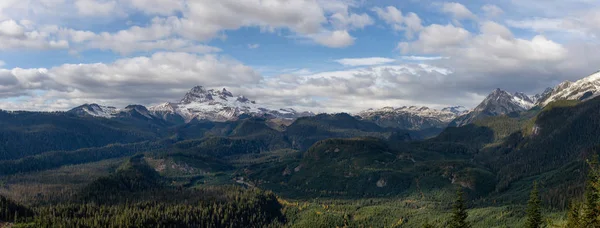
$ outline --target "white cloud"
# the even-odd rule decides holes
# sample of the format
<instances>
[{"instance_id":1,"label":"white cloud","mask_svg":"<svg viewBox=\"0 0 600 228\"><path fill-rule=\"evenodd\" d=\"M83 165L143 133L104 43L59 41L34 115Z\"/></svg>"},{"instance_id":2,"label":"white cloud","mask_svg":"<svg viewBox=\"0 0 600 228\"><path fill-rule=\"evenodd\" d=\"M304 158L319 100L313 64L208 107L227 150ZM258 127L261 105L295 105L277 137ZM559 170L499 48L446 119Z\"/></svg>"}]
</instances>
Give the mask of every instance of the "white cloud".
<instances>
[{"instance_id":1,"label":"white cloud","mask_svg":"<svg viewBox=\"0 0 600 228\"><path fill-rule=\"evenodd\" d=\"M25 30L24 32L24 28L15 21L13 20L8 20L0 22L0 35L4 36L13 37L20 37L24 36Z\"/></svg>"},{"instance_id":2,"label":"white cloud","mask_svg":"<svg viewBox=\"0 0 600 228\"><path fill-rule=\"evenodd\" d=\"M448 57L436 56L402 56L401 59L411 61L430 61L437 60L448 59Z\"/></svg>"},{"instance_id":3,"label":"white cloud","mask_svg":"<svg viewBox=\"0 0 600 228\"><path fill-rule=\"evenodd\" d=\"M328 32L309 36L317 43L331 48L343 48L351 45L354 44L355 38L351 36L348 32L349 31L343 30L344 31L336 30L338 31Z\"/></svg>"},{"instance_id":4,"label":"white cloud","mask_svg":"<svg viewBox=\"0 0 600 228\"><path fill-rule=\"evenodd\" d=\"M182 0L120 0L129 4L136 9L140 10L148 14L168 15L172 15L176 12L182 11L185 7L186 2Z\"/></svg>"},{"instance_id":5,"label":"white cloud","mask_svg":"<svg viewBox=\"0 0 600 228\"><path fill-rule=\"evenodd\" d=\"M442 6L442 11L446 13L451 14L456 20L470 19L474 20L478 18L467 8L463 5L459 3L454 2L451 2L447 3L443 3Z\"/></svg>"},{"instance_id":6,"label":"white cloud","mask_svg":"<svg viewBox=\"0 0 600 228\"><path fill-rule=\"evenodd\" d=\"M256 49L260 47L260 44L248 44L248 48L251 49Z\"/></svg>"},{"instance_id":7,"label":"white cloud","mask_svg":"<svg viewBox=\"0 0 600 228\"><path fill-rule=\"evenodd\" d=\"M138 57L121 59L109 64L100 63L90 64L67 64L47 69L22 69L0 70L0 98L23 96L35 96L42 91L45 101L39 104L47 105L42 109L51 110L80 105L79 101L88 100L104 101L112 105L118 105L122 106L135 103L150 104L179 99L181 95L195 85L202 85L210 87L221 86L237 87L241 85L249 85L258 84L263 77L251 68L233 60L211 55L202 56L185 53L170 53L157 53L149 57ZM7 108L10 104L3 103L0 108ZM33 108L42 108L38 105Z\"/></svg>"},{"instance_id":8,"label":"white cloud","mask_svg":"<svg viewBox=\"0 0 600 228\"><path fill-rule=\"evenodd\" d=\"M404 19L402 12L400 10L393 6L389 6L385 8L382 8L376 7L372 10L376 13L380 19L384 20L387 24L392 25L394 29L399 30L401 30Z\"/></svg>"},{"instance_id":9,"label":"white cloud","mask_svg":"<svg viewBox=\"0 0 600 228\"><path fill-rule=\"evenodd\" d=\"M445 26L436 24L432 24L432 25L425 27L421 32L417 41L411 42L401 42L398 47L405 53L415 52L420 53L435 53L441 50L455 48L463 44L470 36L470 32L462 28L449 24Z\"/></svg>"},{"instance_id":10,"label":"white cloud","mask_svg":"<svg viewBox=\"0 0 600 228\"><path fill-rule=\"evenodd\" d=\"M4 66L6 63L4 61L0 60L0 67Z\"/></svg>"},{"instance_id":11,"label":"white cloud","mask_svg":"<svg viewBox=\"0 0 600 228\"><path fill-rule=\"evenodd\" d=\"M391 63L397 61L394 59L378 57L371 57L369 58L347 58L335 60L335 62L339 63L345 66L364 66L381 65Z\"/></svg>"},{"instance_id":12,"label":"white cloud","mask_svg":"<svg viewBox=\"0 0 600 228\"><path fill-rule=\"evenodd\" d=\"M362 14L358 14L350 13L352 14L340 13L334 13L330 18L331 24L335 27L339 29L348 29L346 28L355 29L362 29L370 25L374 24L374 22L370 16L364 13Z\"/></svg>"},{"instance_id":13,"label":"white cloud","mask_svg":"<svg viewBox=\"0 0 600 228\"><path fill-rule=\"evenodd\" d=\"M393 6L389 6L385 8L374 7L373 10L378 16L382 20L392 27L395 31L405 31L406 38L412 38L413 34L423 29L422 22L418 15L412 12L404 16L400 10Z\"/></svg>"},{"instance_id":14,"label":"white cloud","mask_svg":"<svg viewBox=\"0 0 600 228\"><path fill-rule=\"evenodd\" d=\"M447 103L460 103L471 102L471 97L464 98L467 93L453 89L449 70L424 64L406 64L402 65L393 65L371 66L339 71L329 71L304 75L283 75L279 77L266 78L263 86L256 88L242 88L242 93L261 98L257 102L271 104L276 107L285 107L293 105L300 110L310 110L318 112L339 112L343 111L353 113L370 108L388 106L415 105L425 105L435 107L442 107ZM451 98L443 95L445 93L460 94Z\"/></svg>"},{"instance_id":15,"label":"white cloud","mask_svg":"<svg viewBox=\"0 0 600 228\"><path fill-rule=\"evenodd\" d=\"M87 0L76 0L75 5L77 9L79 14L83 16L108 16L115 13L118 9L117 8L117 3L114 1L107 1Z\"/></svg>"},{"instance_id":16,"label":"white cloud","mask_svg":"<svg viewBox=\"0 0 600 228\"><path fill-rule=\"evenodd\" d=\"M527 29L536 32L543 33L566 34L572 36L569 38L580 39L582 38L587 39L595 39L600 36L600 7L592 9L580 11L576 16L572 16L549 18L540 17L517 20L507 20L507 25L514 28Z\"/></svg>"},{"instance_id":17,"label":"white cloud","mask_svg":"<svg viewBox=\"0 0 600 228\"><path fill-rule=\"evenodd\" d=\"M482 11L484 12L486 16L492 18L497 17L503 14L504 12L501 8L496 5L491 4L487 4L481 7Z\"/></svg>"},{"instance_id":18,"label":"white cloud","mask_svg":"<svg viewBox=\"0 0 600 228\"><path fill-rule=\"evenodd\" d=\"M31 22L23 20L18 22L13 20L7 20L0 22L0 50L25 48L23 49L64 49L69 47L68 41L63 39L59 39L53 36L55 29L54 27L47 27L38 29L34 28Z\"/></svg>"},{"instance_id":19,"label":"white cloud","mask_svg":"<svg viewBox=\"0 0 600 228\"><path fill-rule=\"evenodd\" d=\"M177 51L190 50L194 52L210 52L219 51L215 48L208 47L204 44L215 38L223 38L223 31L234 30L244 27L259 27L264 32L290 32L289 37L300 37L328 47L344 47L353 44L354 39L348 31L364 28L375 23L367 13L358 14L351 11L357 5L354 1L340 0L318 1L295 0L283 1L277 0L243 1L231 0L209 1L167 0L42 0L33 4L27 4L14 0L7 0L0 3L0 19L5 16L14 18L13 22L30 17L37 23L57 22L55 26L59 33L46 32L47 39L57 36L71 40L54 40L52 46L66 48L69 42L78 44L71 46L73 52L91 49L109 50L125 55L140 51ZM74 29L60 23L81 20L91 24L111 22L130 15L135 15L140 12L155 17L147 25L134 20L137 25L117 32L96 32ZM21 33L14 24L6 24L2 30L10 31L14 34ZM11 40L11 47L25 48L32 47L32 44L17 44L17 40ZM334 39L329 42L326 37ZM4 16L3 12L11 12Z\"/></svg>"},{"instance_id":20,"label":"white cloud","mask_svg":"<svg viewBox=\"0 0 600 228\"><path fill-rule=\"evenodd\" d=\"M505 39L511 39L513 36L512 32L509 29L502 25L492 21L485 21L487 22L483 22L480 26L480 32L484 34L494 35L498 35Z\"/></svg>"}]
</instances>

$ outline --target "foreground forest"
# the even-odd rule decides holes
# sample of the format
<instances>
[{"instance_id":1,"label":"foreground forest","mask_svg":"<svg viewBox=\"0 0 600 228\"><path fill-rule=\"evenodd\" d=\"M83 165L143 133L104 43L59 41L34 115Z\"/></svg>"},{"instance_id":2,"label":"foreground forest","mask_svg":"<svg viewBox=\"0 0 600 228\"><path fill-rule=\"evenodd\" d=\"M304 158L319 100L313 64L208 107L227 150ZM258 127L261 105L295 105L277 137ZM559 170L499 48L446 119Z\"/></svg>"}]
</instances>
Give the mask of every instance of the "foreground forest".
<instances>
[{"instance_id":1,"label":"foreground forest","mask_svg":"<svg viewBox=\"0 0 600 228\"><path fill-rule=\"evenodd\" d=\"M560 101L524 112L482 119L465 126L448 128L437 135L436 130L411 131L384 127L346 114L321 115L300 118L289 125L275 125L272 119L250 117L228 122L193 121L185 124L175 124L131 115L110 119L77 116L69 113L0 112L0 135L7 139L0 147L0 222L15 227L366 227L595 227L599 224L600 175L596 157L600 149L600 98L584 102Z\"/></svg>"}]
</instances>

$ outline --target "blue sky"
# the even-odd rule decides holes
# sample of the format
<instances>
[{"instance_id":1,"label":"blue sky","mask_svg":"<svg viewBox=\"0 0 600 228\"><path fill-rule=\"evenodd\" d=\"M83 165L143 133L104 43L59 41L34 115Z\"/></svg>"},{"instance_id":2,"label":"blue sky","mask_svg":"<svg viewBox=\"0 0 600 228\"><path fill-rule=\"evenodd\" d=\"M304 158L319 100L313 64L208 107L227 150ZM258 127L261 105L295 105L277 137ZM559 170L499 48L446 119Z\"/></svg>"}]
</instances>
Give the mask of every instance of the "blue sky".
<instances>
[{"instance_id":1,"label":"blue sky","mask_svg":"<svg viewBox=\"0 0 600 228\"><path fill-rule=\"evenodd\" d=\"M84 103L98 103L120 107L129 104L153 105L168 101L176 101L189 89L195 85L217 88L225 87L237 94L243 94L266 106L275 107L289 107L320 112L356 112L364 109L388 106L421 105L437 108L458 105L473 107L495 88L502 88L510 92L522 91L532 95L565 80L577 80L600 68L600 57L591 50L599 50L600 18L600 2L587 0L560 1L556 0L445 1L395 0L222 0L217 2L209 0L4 0L0 4L0 108L14 110L65 110Z\"/></svg>"}]
</instances>

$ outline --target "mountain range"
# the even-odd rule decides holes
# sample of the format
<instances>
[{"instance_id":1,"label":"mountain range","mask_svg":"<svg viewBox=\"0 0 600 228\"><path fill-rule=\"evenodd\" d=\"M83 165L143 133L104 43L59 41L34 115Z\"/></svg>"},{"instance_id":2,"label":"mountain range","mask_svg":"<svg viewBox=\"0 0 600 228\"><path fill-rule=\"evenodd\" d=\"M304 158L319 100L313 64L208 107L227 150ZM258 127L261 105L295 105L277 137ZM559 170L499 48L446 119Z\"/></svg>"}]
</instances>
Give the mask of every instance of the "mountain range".
<instances>
[{"instance_id":1,"label":"mountain range","mask_svg":"<svg viewBox=\"0 0 600 228\"><path fill-rule=\"evenodd\" d=\"M58 221L51 216L66 216L65 221L79 221L81 214L76 211L90 210L90 203L113 205L153 205L157 202L189 208L191 196L202 197L196 205L218 205L227 193L238 192L223 205L232 205L229 209L210 208L206 211L231 212L227 217L236 217L239 208L261 208L256 205L243 203L262 202L288 224L296 224L300 227L341 227L347 222L351 228L373 225L372 216L381 221L376 227L392 227L400 222L408 227L416 227L445 215L457 188L461 188L470 202L487 220L473 219L474 227L520 227L533 181L539 184L541 202L553 208L564 209L583 193L588 163L594 154L600 154L600 102L595 87L598 74L577 81L564 83L533 96L496 89L471 111L459 106L438 110L418 106L366 110L357 114L315 114L285 109L268 109L242 96L235 96L227 90L210 90L196 86L178 102L149 107L134 105L118 108L93 104L84 105L67 112L0 112L0 204L5 201L3 195L33 207L36 212L49 211L46 219L38 218L32 221ZM247 191L273 191L270 201L259 194L257 200L241 198ZM46 205L75 213L53 213ZM15 210L3 213L8 207L0 205L0 215L15 214ZM163 209L148 209L135 218ZM102 218L104 210L100 209L92 218ZM511 214L500 219L489 214ZM317 197L325 201L308 202ZM207 214L196 211L182 214ZM263 212L251 211L249 217ZM24 208L18 215L26 215ZM455 126L444 127L449 122Z\"/></svg>"},{"instance_id":2,"label":"mountain range","mask_svg":"<svg viewBox=\"0 0 600 228\"><path fill-rule=\"evenodd\" d=\"M189 91L179 102L174 103L168 102L146 108L140 105L130 105L123 109L95 104L86 104L75 108L67 112L85 116L89 116L107 118L113 118L121 116L127 113L135 112L149 119L160 119L178 124L187 123L193 120L204 120L220 122L233 121L245 116L262 117L280 119L294 119L307 116L314 116L313 112L299 112L291 108L271 109L259 106L256 102L249 99L244 96L235 96L225 88L221 90L207 89L201 86L196 86Z\"/></svg>"},{"instance_id":3,"label":"mountain range","mask_svg":"<svg viewBox=\"0 0 600 228\"><path fill-rule=\"evenodd\" d=\"M530 96L520 92L510 93L499 88L493 91L478 105L470 110L462 106L449 107L438 110L422 106L385 107L378 109L370 109L354 114L357 118L375 123L383 127L387 127L408 130L442 129L448 126L463 126L480 119L525 111L535 107L543 107L554 101L561 100L584 100L592 98L598 95L600 90L600 71L575 82L566 81L553 88L548 88L542 93ZM275 109L264 107L242 95L236 96L225 88L221 90L207 89L201 86L196 86L183 96L179 102L167 102L146 108L140 105L130 105L123 109L95 104L86 104L68 111L77 115L107 118L115 118L133 114L144 118L164 121L175 124L187 123L193 120L203 120L220 122L231 121L246 117L264 117L288 125L294 120L300 117L315 116L313 112L299 111L289 108L279 108Z\"/></svg>"}]
</instances>

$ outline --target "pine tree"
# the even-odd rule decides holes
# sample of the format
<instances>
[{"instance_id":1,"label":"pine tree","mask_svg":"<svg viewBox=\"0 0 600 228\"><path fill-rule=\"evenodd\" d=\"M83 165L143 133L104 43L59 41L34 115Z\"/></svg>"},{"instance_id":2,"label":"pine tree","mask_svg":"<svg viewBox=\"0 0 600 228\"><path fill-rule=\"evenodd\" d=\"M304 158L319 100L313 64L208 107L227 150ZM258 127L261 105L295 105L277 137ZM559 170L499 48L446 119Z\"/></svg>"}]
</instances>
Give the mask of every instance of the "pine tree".
<instances>
[{"instance_id":1,"label":"pine tree","mask_svg":"<svg viewBox=\"0 0 600 228\"><path fill-rule=\"evenodd\" d=\"M462 189L459 189L457 193L457 198L453 206L453 213L450 221L448 227L451 228L470 228L471 226L466 220L468 216L465 203L464 196Z\"/></svg>"},{"instance_id":2,"label":"pine tree","mask_svg":"<svg viewBox=\"0 0 600 228\"><path fill-rule=\"evenodd\" d=\"M543 221L541 213L541 202L538 189L538 185L535 181L533 187L533 188L530 194L530 198L528 202L527 211L526 209L527 216L526 228L538 228L542 227L543 223Z\"/></svg>"},{"instance_id":3,"label":"pine tree","mask_svg":"<svg viewBox=\"0 0 600 228\"><path fill-rule=\"evenodd\" d=\"M578 203L574 203L572 202L569 207L569 210L567 220L567 226L565 227L581 227L580 216L580 204Z\"/></svg>"},{"instance_id":4,"label":"pine tree","mask_svg":"<svg viewBox=\"0 0 600 228\"><path fill-rule=\"evenodd\" d=\"M583 214L581 220L581 225L584 227L600 227L600 222L598 218L600 215L600 211L598 207L598 202L600 199L596 185L597 185L599 176L597 174L598 161L598 157L594 156L589 162L588 160L589 165L588 178L585 189L585 201L583 210Z\"/></svg>"}]
</instances>

